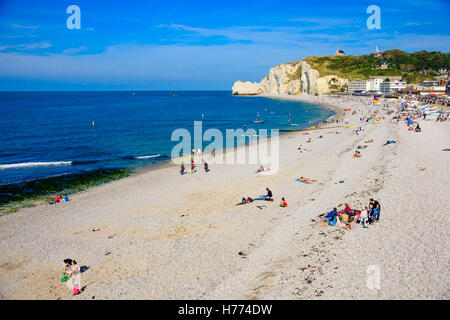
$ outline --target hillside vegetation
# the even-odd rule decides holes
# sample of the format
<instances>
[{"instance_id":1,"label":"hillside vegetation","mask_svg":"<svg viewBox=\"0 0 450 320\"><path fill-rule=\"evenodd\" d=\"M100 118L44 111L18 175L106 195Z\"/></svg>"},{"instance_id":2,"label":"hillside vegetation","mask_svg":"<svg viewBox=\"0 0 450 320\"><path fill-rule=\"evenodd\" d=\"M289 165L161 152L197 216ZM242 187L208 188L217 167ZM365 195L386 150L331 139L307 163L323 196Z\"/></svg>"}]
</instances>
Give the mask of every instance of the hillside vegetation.
<instances>
[{"instance_id":1,"label":"hillside vegetation","mask_svg":"<svg viewBox=\"0 0 450 320\"><path fill-rule=\"evenodd\" d=\"M409 83L418 83L425 80L431 80L440 73L436 72L441 68L450 69L450 53L432 52L423 51L412 53L407 53L396 49L386 51L382 53L383 57L379 58L372 55L352 56L330 56L310 57L303 59L315 69L319 71L321 76L334 75L351 80L363 79L367 79L371 76L401 76ZM389 63L388 69L383 70L374 68L379 66L381 61L385 61ZM421 74L420 71L425 71L426 74Z\"/></svg>"}]
</instances>

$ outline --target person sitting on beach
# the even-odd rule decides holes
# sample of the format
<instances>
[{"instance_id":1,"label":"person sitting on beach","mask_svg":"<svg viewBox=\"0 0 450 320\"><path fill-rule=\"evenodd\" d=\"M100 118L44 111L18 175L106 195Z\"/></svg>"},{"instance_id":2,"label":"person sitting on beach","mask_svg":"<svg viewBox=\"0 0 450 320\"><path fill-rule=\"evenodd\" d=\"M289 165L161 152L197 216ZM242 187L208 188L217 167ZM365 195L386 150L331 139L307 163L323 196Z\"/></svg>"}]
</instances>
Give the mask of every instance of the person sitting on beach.
<instances>
[{"instance_id":1,"label":"person sitting on beach","mask_svg":"<svg viewBox=\"0 0 450 320\"><path fill-rule=\"evenodd\" d=\"M53 198L50 198L48 203L51 205L54 204Z\"/></svg>"},{"instance_id":2,"label":"person sitting on beach","mask_svg":"<svg viewBox=\"0 0 450 320\"><path fill-rule=\"evenodd\" d=\"M421 132L421 129L418 122L415 129L415 132Z\"/></svg>"},{"instance_id":3,"label":"person sitting on beach","mask_svg":"<svg viewBox=\"0 0 450 320\"><path fill-rule=\"evenodd\" d=\"M273 201L273 195L271 190L267 187L266 189L267 193L268 194L264 196L264 200L269 201Z\"/></svg>"},{"instance_id":4,"label":"person sitting on beach","mask_svg":"<svg viewBox=\"0 0 450 320\"><path fill-rule=\"evenodd\" d=\"M68 202L69 200L68 195L66 194L64 194L63 200L64 202Z\"/></svg>"},{"instance_id":5,"label":"person sitting on beach","mask_svg":"<svg viewBox=\"0 0 450 320\"><path fill-rule=\"evenodd\" d=\"M259 173L264 171L264 168L261 164L256 171L255 173Z\"/></svg>"},{"instance_id":6,"label":"person sitting on beach","mask_svg":"<svg viewBox=\"0 0 450 320\"><path fill-rule=\"evenodd\" d=\"M306 142L309 143L313 142L312 141L310 137Z\"/></svg>"},{"instance_id":7,"label":"person sitting on beach","mask_svg":"<svg viewBox=\"0 0 450 320\"><path fill-rule=\"evenodd\" d=\"M339 227L346 230L351 230L353 227L356 221L353 217L350 217L348 220L348 222L340 224Z\"/></svg>"},{"instance_id":8,"label":"person sitting on beach","mask_svg":"<svg viewBox=\"0 0 450 320\"><path fill-rule=\"evenodd\" d=\"M337 213L335 213L329 218L325 221L320 222L321 224L321 226L336 226L337 223L339 219Z\"/></svg>"},{"instance_id":9,"label":"person sitting on beach","mask_svg":"<svg viewBox=\"0 0 450 320\"><path fill-rule=\"evenodd\" d=\"M280 204L280 207L287 207L287 203L284 197L283 196L282 201Z\"/></svg>"},{"instance_id":10,"label":"person sitting on beach","mask_svg":"<svg viewBox=\"0 0 450 320\"><path fill-rule=\"evenodd\" d=\"M55 203L60 203L61 199L59 195L55 196Z\"/></svg>"},{"instance_id":11,"label":"person sitting on beach","mask_svg":"<svg viewBox=\"0 0 450 320\"><path fill-rule=\"evenodd\" d=\"M353 158L357 158L361 157L361 155L360 151L356 150L353 156Z\"/></svg>"},{"instance_id":12,"label":"person sitting on beach","mask_svg":"<svg viewBox=\"0 0 450 320\"><path fill-rule=\"evenodd\" d=\"M345 213L350 214L352 212L351 208L350 208L348 203L345 203L345 207L344 212L347 212Z\"/></svg>"},{"instance_id":13,"label":"person sitting on beach","mask_svg":"<svg viewBox=\"0 0 450 320\"><path fill-rule=\"evenodd\" d=\"M336 207L328 213L325 213L319 216L321 218L325 220L326 221L330 218L336 214L338 214L337 209Z\"/></svg>"}]
</instances>

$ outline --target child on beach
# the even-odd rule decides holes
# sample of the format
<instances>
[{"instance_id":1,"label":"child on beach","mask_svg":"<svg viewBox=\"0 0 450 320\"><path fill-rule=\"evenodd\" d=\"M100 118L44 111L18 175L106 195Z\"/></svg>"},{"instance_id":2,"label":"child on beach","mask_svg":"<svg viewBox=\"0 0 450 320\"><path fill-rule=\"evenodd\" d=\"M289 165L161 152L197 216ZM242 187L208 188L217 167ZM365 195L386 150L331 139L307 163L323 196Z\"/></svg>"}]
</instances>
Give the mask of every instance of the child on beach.
<instances>
[{"instance_id":1,"label":"child on beach","mask_svg":"<svg viewBox=\"0 0 450 320\"><path fill-rule=\"evenodd\" d=\"M287 203L284 197L283 196L282 201L280 204L280 207L287 207Z\"/></svg>"},{"instance_id":2,"label":"child on beach","mask_svg":"<svg viewBox=\"0 0 450 320\"><path fill-rule=\"evenodd\" d=\"M76 260L71 260L71 264L66 267L67 274L66 272L67 278L67 287L72 291L72 295L76 295L81 293L80 289L81 287L81 280L80 269L77 264Z\"/></svg>"}]
</instances>

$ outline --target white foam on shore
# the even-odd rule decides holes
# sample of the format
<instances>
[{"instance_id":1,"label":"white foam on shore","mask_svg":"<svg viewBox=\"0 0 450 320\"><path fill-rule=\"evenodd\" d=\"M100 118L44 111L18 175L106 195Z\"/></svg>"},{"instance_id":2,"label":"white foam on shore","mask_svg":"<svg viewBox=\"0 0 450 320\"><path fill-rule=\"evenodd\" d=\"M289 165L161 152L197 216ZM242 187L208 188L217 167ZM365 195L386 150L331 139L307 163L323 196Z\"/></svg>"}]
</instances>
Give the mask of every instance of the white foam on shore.
<instances>
[{"instance_id":1,"label":"white foam on shore","mask_svg":"<svg viewBox=\"0 0 450 320\"><path fill-rule=\"evenodd\" d=\"M57 161L55 162L28 162L22 163L4 164L0 164L0 170L6 169L21 168L31 167L46 166L54 166L71 165L73 161Z\"/></svg>"},{"instance_id":2,"label":"white foam on shore","mask_svg":"<svg viewBox=\"0 0 450 320\"><path fill-rule=\"evenodd\" d=\"M140 156L132 157L135 159L144 159L151 158L155 158L160 156L160 154L157 154L155 155Z\"/></svg>"}]
</instances>

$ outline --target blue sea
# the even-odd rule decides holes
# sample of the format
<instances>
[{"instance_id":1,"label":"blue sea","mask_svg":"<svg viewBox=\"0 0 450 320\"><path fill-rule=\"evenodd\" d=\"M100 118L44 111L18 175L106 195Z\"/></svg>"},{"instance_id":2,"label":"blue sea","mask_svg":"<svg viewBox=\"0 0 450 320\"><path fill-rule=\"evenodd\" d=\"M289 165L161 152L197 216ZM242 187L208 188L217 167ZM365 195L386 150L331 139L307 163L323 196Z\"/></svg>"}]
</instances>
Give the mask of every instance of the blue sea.
<instances>
[{"instance_id":1,"label":"blue sea","mask_svg":"<svg viewBox=\"0 0 450 320\"><path fill-rule=\"evenodd\" d=\"M178 128L185 128L192 132L195 119L203 122L203 129L216 128L221 130L242 128L295 130L309 127L332 116L334 112L326 108L312 104L258 97L233 96L230 91L133 91L103 92L0 92L0 185L12 184L63 175L78 175L98 169L137 168L156 164L168 160L173 147L179 141L171 141L171 133ZM259 119L265 120L263 124L253 124L259 112Z\"/></svg>"}]
</instances>

